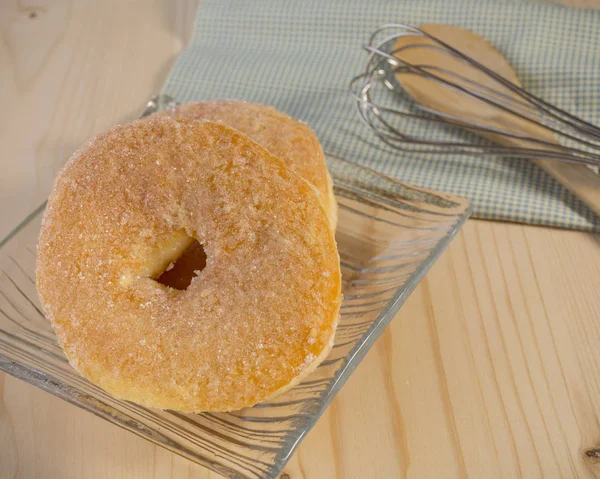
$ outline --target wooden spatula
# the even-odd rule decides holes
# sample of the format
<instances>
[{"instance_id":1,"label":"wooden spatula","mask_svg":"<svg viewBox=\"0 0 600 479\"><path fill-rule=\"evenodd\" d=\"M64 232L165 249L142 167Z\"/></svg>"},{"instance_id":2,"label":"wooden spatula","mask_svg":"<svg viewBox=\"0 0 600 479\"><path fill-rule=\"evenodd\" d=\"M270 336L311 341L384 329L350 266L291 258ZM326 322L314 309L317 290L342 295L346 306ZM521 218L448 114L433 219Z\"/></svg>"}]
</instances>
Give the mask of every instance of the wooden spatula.
<instances>
[{"instance_id":1,"label":"wooden spatula","mask_svg":"<svg viewBox=\"0 0 600 479\"><path fill-rule=\"evenodd\" d=\"M557 144L557 140L550 131L478 99L451 89L437 81L429 79L423 76L399 72L396 77L406 91L422 104L433 110L458 117L465 120L477 122L486 127L496 128ZM455 48L516 85L521 86L516 74L501 53L482 38L472 32L458 27L434 24L429 24L418 28ZM600 217L600 176L585 165L563 163L558 161L535 159L533 161L559 181ZM509 100L519 101L516 95L480 70L455 57L431 48L407 48L394 55L414 65L426 65L440 68L506 94ZM544 149L544 146L519 139L491 133L477 131L480 135L500 144L519 147ZM436 45L434 41L422 36L403 36L397 40L394 49L410 45ZM473 88L468 82L435 70L430 72L462 86Z\"/></svg>"}]
</instances>

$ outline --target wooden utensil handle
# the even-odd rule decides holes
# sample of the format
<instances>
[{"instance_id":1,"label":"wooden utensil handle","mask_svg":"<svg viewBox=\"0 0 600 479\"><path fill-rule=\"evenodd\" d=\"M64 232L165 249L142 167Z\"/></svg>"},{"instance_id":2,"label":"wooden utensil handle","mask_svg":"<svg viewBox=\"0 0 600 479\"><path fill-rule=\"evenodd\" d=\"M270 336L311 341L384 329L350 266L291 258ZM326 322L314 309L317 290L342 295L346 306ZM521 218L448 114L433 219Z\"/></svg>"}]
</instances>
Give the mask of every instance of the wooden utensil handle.
<instances>
[{"instance_id":1,"label":"wooden utensil handle","mask_svg":"<svg viewBox=\"0 0 600 479\"><path fill-rule=\"evenodd\" d=\"M536 160L535 163L547 172L561 183L595 213L600 217L600 175L584 165L563 163L557 161L543 160Z\"/></svg>"}]
</instances>

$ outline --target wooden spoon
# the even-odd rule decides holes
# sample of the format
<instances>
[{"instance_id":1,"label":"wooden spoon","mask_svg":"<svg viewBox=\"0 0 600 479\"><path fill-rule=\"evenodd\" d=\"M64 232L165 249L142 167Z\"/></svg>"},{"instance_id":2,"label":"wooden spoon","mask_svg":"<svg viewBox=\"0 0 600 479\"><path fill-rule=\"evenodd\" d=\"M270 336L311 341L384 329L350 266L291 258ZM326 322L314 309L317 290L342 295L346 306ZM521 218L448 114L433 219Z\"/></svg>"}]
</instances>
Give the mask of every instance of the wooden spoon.
<instances>
[{"instance_id":1,"label":"wooden spoon","mask_svg":"<svg viewBox=\"0 0 600 479\"><path fill-rule=\"evenodd\" d=\"M438 82L416 74L398 73L396 76L402 87L420 103L438 112L452 115L468 121L475 121L487 127L498 128L514 133L528 136L555 144L559 144L550 131L466 94L451 89ZM429 24L418 28L453 47L515 84L521 86L516 74L501 53L482 38L470 31L457 27L445 25ZM536 159L532 160L565 186L600 217L600 176L585 165L564 163L558 161ZM414 65L430 65L454 73L500 92L517 101L518 96L476 68L448 54L432 49L419 47L406 49L394 55ZM507 137L502 135L477 131L478 134L498 143L510 146L544 149L543 145L536 144L520 139ZM410 45L437 45L434 41L422 36L403 36L397 40L394 49ZM429 72L462 86L474 88L465 81L438 71Z\"/></svg>"}]
</instances>

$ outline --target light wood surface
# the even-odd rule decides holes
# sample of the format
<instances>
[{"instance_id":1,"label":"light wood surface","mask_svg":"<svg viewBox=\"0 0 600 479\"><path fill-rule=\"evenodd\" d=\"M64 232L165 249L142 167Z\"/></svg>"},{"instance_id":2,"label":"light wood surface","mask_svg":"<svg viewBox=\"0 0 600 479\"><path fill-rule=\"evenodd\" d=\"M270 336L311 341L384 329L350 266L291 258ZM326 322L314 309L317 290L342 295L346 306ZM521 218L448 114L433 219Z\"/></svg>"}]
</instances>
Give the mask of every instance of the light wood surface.
<instances>
[{"instance_id":1,"label":"light wood surface","mask_svg":"<svg viewBox=\"0 0 600 479\"><path fill-rule=\"evenodd\" d=\"M283 477L300 478L552 478L600 478L600 235L508 224L470 221L411 297L292 458ZM0 237L47 195L54 175L71 152L92 134L134 116L147 98L159 88L172 62L189 37L196 1L172 2L66 2L30 3L3 2L0 7L0 105L0 143L2 147L0 185ZM215 478L220 477L109 423L0 372L0 478Z\"/></svg>"}]
</instances>

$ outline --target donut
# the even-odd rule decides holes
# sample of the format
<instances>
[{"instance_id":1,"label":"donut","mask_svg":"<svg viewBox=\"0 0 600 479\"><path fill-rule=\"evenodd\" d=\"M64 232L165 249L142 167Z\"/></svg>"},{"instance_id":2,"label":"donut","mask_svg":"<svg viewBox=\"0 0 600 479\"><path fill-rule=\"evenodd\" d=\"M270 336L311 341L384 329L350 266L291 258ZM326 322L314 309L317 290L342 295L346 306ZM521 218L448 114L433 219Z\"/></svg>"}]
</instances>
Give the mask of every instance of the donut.
<instances>
[{"instance_id":1,"label":"donut","mask_svg":"<svg viewBox=\"0 0 600 479\"><path fill-rule=\"evenodd\" d=\"M185 103L157 113L155 115L167 115L178 118L205 120L222 123L231 127L248 136L282 160L293 170L315 187L324 206L334 230L337 223L337 205L333 191L333 183L326 166L324 153L314 132L307 125L288 116L271 106L243 101L225 100L212 100L195 103Z\"/></svg>"},{"instance_id":2,"label":"donut","mask_svg":"<svg viewBox=\"0 0 600 479\"><path fill-rule=\"evenodd\" d=\"M165 116L118 126L86 143L67 163L57 179L44 214L39 238L36 277L42 305L70 364L87 379L116 397L150 407L190 412L235 410L257 404L286 390L310 373L331 349L342 297L339 258L332 229L323 207L312 187L279 159L246 136L222 124L172 118ZM182 290L161 283L157 279L193 245L205 252L205 265Z\"/></svg>"}]
</instances>

